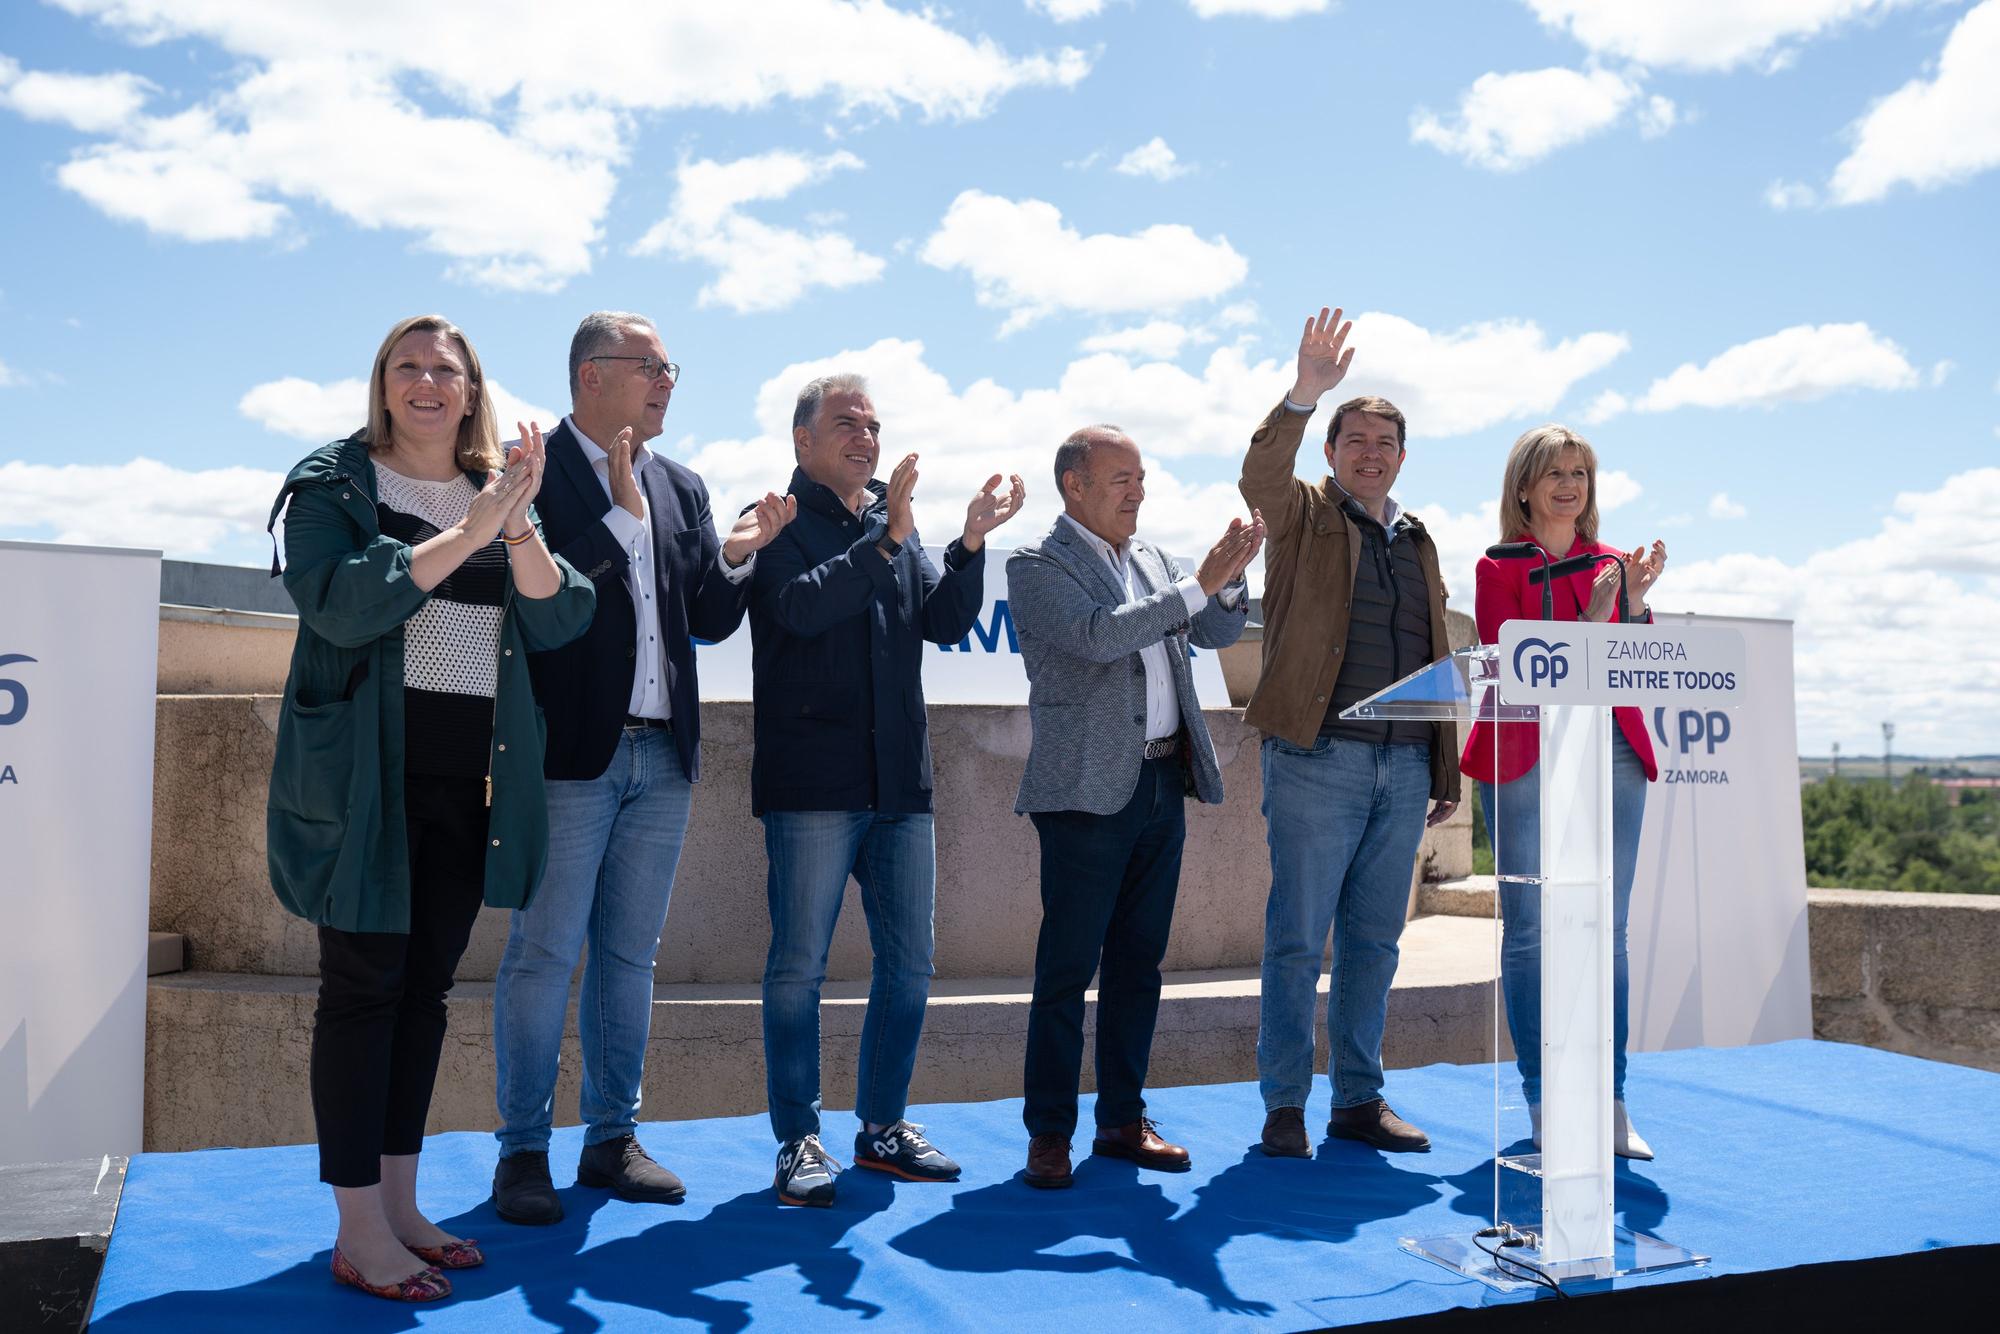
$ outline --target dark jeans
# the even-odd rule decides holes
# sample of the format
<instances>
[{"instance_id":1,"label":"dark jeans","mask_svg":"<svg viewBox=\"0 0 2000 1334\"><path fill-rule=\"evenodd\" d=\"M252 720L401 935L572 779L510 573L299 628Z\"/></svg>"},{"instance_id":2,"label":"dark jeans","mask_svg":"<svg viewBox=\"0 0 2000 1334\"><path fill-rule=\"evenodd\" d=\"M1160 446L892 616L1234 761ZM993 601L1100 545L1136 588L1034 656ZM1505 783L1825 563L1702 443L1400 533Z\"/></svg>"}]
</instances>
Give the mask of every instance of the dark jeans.
<instances>
[{"instance_id":1,"label":"dark jeans","mask_svg":"<svg viewBox=\"0 0 2000 1334\"><path fill-rule=\"evenodd\" d=\"M319 927L321 981L310 1056L310 1086L319 1145L321 1180L339 1187L366 1187L380 1182L379 1157L419 1153L446 1026L446 997L482 901L488 817L483 779L409 775L405 793L412 893L409 932L349 932Z\"/></svg>"},{"instance_id":2,"label":"dark jeans","mask_svg":"<svg viewBox=\"0 0 2000 1334\"><path fill-rule=\"evenodd\" d=\"M1167 949L1185 837L1184 785L1178 757L1144 762L1133 797L1120 812L1105 816L1076 811L1031 814L1040 839L1042 915L1026 1050L1024 1121L1031 1135L1073 1133L1076 1123L1086 989L1101 965L1096 1030L1097 1126L1111 1128L1137 1121L1145 1109L1143 1094L1161 987L1160 963Z\"/></svg>"}]
</instances>

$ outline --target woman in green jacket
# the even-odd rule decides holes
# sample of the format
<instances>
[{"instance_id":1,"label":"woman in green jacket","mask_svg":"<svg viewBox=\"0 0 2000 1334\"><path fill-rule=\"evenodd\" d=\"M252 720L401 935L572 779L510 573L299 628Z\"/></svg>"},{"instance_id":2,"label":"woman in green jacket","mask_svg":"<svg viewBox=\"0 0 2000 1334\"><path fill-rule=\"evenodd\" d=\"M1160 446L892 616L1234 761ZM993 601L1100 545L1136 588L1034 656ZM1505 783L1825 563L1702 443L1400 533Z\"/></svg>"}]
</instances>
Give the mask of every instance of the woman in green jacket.
<instances>
[{"instance_id":1,"label":"woman in green jacket","mask_svg":"<svg viewBox=\"0 0 2000 1334\"><path fill-rule=\"evenodd\" d=\"M545 466L540 431L530 425L503 462L493 406L471 343L442 316L420 316L397 323L378 350L370 377L368 426L307 456L288 476L271 515L284 514L284 582L301 620L282 707L266 817L272 885L285 908L318 924L322 970L309 1073L323 1180L333 1186L340 1220L332 1267L337 1280L393 1300L432 1301L451 1292L442 1270L482 1263L477 1244L445 1233L417 1211L414 1178L446 1023L445 999L480 906L524 907L542 874L548 835L542 780L544 732L528 679L525 653L559 647L584 631L595 608L592 585L543 546L531 509Z\"/></svg>"}]
</instances>

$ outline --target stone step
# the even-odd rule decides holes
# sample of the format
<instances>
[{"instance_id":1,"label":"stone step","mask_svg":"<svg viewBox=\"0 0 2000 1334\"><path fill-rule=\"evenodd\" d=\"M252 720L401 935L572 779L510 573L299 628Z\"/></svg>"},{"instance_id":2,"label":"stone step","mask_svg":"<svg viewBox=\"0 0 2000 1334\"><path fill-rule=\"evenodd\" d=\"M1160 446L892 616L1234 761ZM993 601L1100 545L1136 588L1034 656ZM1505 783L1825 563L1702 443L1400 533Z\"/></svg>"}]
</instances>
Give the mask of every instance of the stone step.
<instances>
[{"instance_id":1,"label":"stone step","mask_svg":"<svg viewBox=\"0 0 2000 1334\"><path fill-rule=\"evenodd\" d=\"M312 977L194 972L153 978L148 989L145 1149L155 1151L306 1142L314 1138L306 1076L317 979ZM681 983L656 986L643 1098L646 1121L756 1113L766 1106L759 992L755 983ZM1384 1062L1393 1067L1487 1061L1493 1028L1491 938L1484 923L1434 916L1411 922L1403 938L1384 1040ZM1030 985L1026 978L935 979L911 1094L913 1101L966 1101L1018 1096ZM1254 1079L1260 991L1256 968L1170 972L1163 993L1149 1081L1158 1087ZM491 983L467 981L456 985L449 1004L449 1028L428 1127L431 1132L494 1128ZM851 1107L866 982L830 981L824 990L822 1082L829 1108ZM578 1092L578 1058L572 1009L556 1100L559 1122L574 1123ZM1321 977L1318 1033L1323 1034L1326 980ZM1090 1053L1085 1051L1084 1088L1092 1088Z\"/></svg>"},{"instance_id":2,"label":"stone step","mask_svg":"<svg viewBox=\"0 0 2000 1334\"><path fill-rule=\"evenodd\" d=\"M1492 875L1470 875L1458 879L1424 884L1418 890L1417 912L1422 915L1436 915L1493 919L1495 911L1496 878Z\"/></svg>"},{"instance_id":3,"label":"stone step","mask_svg":"<svg viewBox=\"0 0 2000 1334\"><path fill-rule=\"evenodd\" d=\"M185 936L189 967L212 972L307 976L318 969L315 929L281 909L269 888L264 838L265 802L280 703L273 695L163 695L158 699L151 930ZM1030 737L1024 708L939 704L929 709L935 780L937 880L935 965L941 977L975 978L1031 975L1040 918L1038 842L1030 822L1011 813ZM748 786L752 722L747 702L703 705L703 768L655 972L660 983L752 982L761 977L769 936L763 827L750 813ZM1261 959L1269 867L1261 805L1259 738L1234 709L1204 712L1217 749L1228 799L1217 807L1190 802L1179 898L1166 967L1178 971L1257 966ZM857 887L850 883L829 958L829 978L866 979L871 957ZM1434 877L1469 869L1469 815L1463 806L1451 822L1427 832L1417 869ZM463 980L492 980L505 942L507 913L483 912L458 973Z\"/></svg>"}]
</instances>

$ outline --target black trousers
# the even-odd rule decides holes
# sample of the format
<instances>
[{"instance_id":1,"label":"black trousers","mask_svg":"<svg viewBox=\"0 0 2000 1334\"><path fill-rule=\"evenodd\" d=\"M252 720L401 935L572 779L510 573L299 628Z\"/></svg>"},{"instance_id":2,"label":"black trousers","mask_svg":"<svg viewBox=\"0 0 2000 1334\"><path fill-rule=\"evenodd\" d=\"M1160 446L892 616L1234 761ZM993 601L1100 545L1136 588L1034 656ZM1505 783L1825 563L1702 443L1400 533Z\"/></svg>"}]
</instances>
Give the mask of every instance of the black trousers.
<instances>
[{"instance_id":1,"label":"black trousers","mask_svg":"<svg viewBox=\"0 0 2000 1334\"><path fill-rule=\"evenodd\" d=\"M1143 1094L1161 987L1160 965L1168 943L1185 838L1185 791L1179 758L1144 761L1134 795L1122 810L1109 816L1077 812L1032 813L1040 841L1042 916L1029 1021L1024 1082L1024 1121L1031 1135L1073 1133L1076 1124L1086 990L1101 966L1096 1028L1097 1126L1111 1128L1137 1121L1145 1109Z\"/></svg>"},{"instance_id":2,"label":"black trousers","mask_svg":"<svg viewBox=\"0 0 2000 1334\"><path fill-rule=\"evenodd\" d=\"M364 1187L380 1183L380 1157L419 1153L446 1028L446 997L482 902L488 820L483 779L408 775L405 794L412 893L409 933L351 932L320 926L320 982L310 1058L310 1086L319 1145L321 1180L339 1187Z\"/></svg>"}]
</instances>

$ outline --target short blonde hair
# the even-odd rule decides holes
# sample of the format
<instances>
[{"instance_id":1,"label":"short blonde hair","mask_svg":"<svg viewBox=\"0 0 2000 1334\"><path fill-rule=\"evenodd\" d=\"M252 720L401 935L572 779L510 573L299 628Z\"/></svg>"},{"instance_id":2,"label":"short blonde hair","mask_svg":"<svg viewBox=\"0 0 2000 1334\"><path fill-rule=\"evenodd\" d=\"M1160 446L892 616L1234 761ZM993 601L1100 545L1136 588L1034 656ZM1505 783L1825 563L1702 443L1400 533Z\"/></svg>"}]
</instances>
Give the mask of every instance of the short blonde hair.
<instances>
[{"instance_id":1,"label":"short blonde hair","mask_svg":"<svg viewBox=\"0 0 2000 1334\"><path fill-rule=\"evenodd\" d=\"M1587 543L1597 542L1598 516L1596 485L1597 460L1591 443L1565 426L1550 423L1524 432L1513 444L1506 461L1498 510L1500 541L1513 541L1530 533L1530 518L1524 497L1533 480L1553 466L1563 453L1573 451L1583 460L1588 479L1586 504L1576 523L1577 534Z\"/></svg>"},{"instance_id":2,"label":"short blonde hair","mask_svg":"<svg viewBox=\"0 0 2000 1334\"><path fill-rule=\"evenodd\" d=\"M397 343L411 332L442 333L456 342L464 362L472 411L459 424L455 456L461 470L488 473L502 466L504 459L499 440L495 412L489 396L484 392L483 372L478 355L463 332L443 316L432 314L406 318L392 327L377 350L370 376L368 418L362 437L375 453L390 448L392 428L386 405L386 360Z\"/></svg>"}]
</instances>

